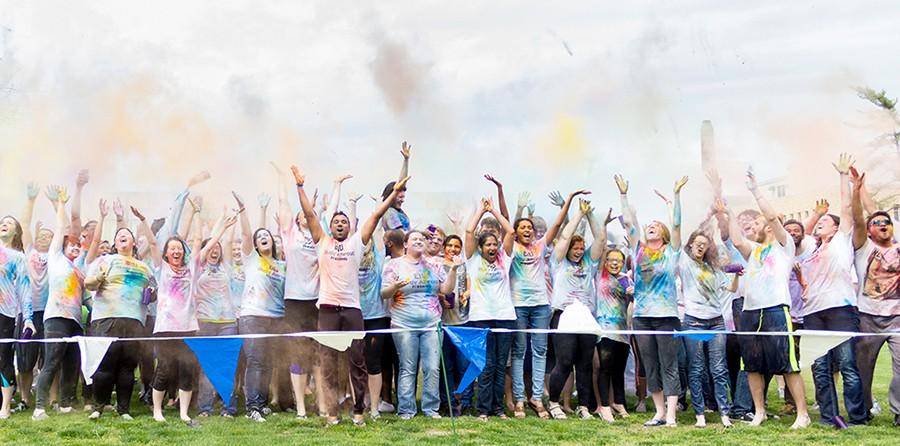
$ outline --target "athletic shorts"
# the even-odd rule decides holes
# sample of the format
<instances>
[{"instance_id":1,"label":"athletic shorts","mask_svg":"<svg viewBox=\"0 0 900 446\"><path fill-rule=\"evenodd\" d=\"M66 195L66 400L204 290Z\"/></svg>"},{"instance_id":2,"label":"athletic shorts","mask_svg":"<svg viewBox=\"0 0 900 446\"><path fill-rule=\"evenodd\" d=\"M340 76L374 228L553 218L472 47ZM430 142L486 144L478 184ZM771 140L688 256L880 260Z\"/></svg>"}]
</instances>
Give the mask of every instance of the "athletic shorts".
<instances>
[{"instance_id":1,"label":"athletic shorts","mask_svg":"<svg viewBox=\"0 0 900 446\"><path fill-rule=\"evenodd\" d=\"M43 352L44 348L42 343L17 343L15 348L17 369L21 372L26 371L32 371L37 367L42 366ZM44 311L39 312L34 312L32 318L35 329L35 333L32 334L31 339L44 339ZM21 313L17 318L16 322L15 337L20 340L24 327L24 323Z\"/></svg>"},{"instance_id":2,"label":"athletic shorts","mask_svg":"<svg viewBox=\"0 0 900 446\"><path fill-rule=\"evenodd\" d=\"M797 347L793 336L761 336L743 335L739 337L744 370L750 373L755 373L781 375L788 373L795 373L800 371L797 359ZM789 332L793 330L789 308L783 305L754 310L743 310L741 314L740 326L742 331L749 332Z\"/></svg>"}]
</instances>

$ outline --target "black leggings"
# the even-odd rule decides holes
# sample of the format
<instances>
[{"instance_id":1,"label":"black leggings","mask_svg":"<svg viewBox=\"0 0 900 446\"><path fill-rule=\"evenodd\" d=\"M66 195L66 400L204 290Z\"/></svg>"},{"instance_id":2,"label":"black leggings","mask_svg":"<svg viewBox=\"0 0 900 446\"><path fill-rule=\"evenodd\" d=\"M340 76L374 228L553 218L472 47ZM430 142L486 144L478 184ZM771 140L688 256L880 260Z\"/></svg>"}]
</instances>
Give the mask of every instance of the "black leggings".
<instances>
[{"instance_id":1,"label":"black leggings","mask_svg":"<svg viewBox=\"0 0 900 446\"><path fill-rule=\"evenodd\" d=\"M549 378L549 399L553 402L559 402L562 390L574 366L576 388L579 398L579 406L592 407L593 391L593 361L594 347L596 343L596 335L584 334L553 334L551 338L554 346L556 361ZM555 309L549 326L553 329L557 328L562 311Z\"/></svg>"},{"instance_id":2,"label":"black leggings","mask_svg":"<svg viewBox=\"0 0 900 446\"><path fill-rule=\"evenodd\" d=\"M4 387L10 387L15 386L14 343L2 343L0 346L0 384ZM14 338L16 322L15 318L11 318L0 314L0 338L10 339Z\"/></svg>"},{"instance_id":3,"label":"black leggings","mask_svg":"<svg viewBox=\"0 0 900 446\"><path fill-rule=\"evenodd\" d=\"M58 372L60 378L59 383L60 407L71 407L75 400L76 387L80 374L79 369L80 357L77 343L58 342L44 344L44 365L38 377L35 409L44 409L49 399L49 394L52 383ZM61 317L49 318L45 323L45 335L47 339L75 336L82 336L83 330L79 323L73 320Z\"/></svg>"},{"instance_id":4,"label":"black leggings","mask_svg":"<svg viewBox=\"0 0 900 446\"><path fill-rule=\"evenodd\" d=\"M187 346L183 340L163 340L156 343L157 368L152 383L152 389L163 392L168 391L173 382L177 383L177 390L192 391L198 367L195 355ZM195 332L178 332L168 333L163 332L155 334L158 337L194 336Z\"/></svg>"},{"instance_id":5,"label":"black leggings","mask_svg":"<svg viewBox=\"0 0 900 446\"><path fill-rule=\"evenodd\" d=\"M386 354L385 345L386 339L392 337L387 334L366 334L364 339L365 343L365 361L367 370L369 375L377 375L382 373L383 368L386 369L391 367L391 357ZM364 324L365 330L377 330L390 328L390 317L372 319L364 320Z\"/></svg>"},{"instance_id":6,"label":"black leggings","mask_svg":"<svg viewBox=\"0 0 900 446\"><path fill-rule=\"evenodd\" d=\"M116 410L120 415L129 413L131 396L135 382L135 371L140 357L141 349L139 345L130 341L118 341L112 343L93 377L93 385L96 409L101 412L103 407L110 403L112 391L115 387L117 398ZM139 320L127 318L104 318L92 322L91 329L92 335L99 336L126 338L140 336L144 328Z\"/></svg>"},{"instance_id":7,"label":"black leggings","mask_svg":"<svg viewBox=\"0 0 900 446\"><path fill-rule=\"evenodd\" d=\"M598 388L600 396L600 405L606 407L610 405L610 399L609 390L611 385L613 392L613 402L616 404L625 405L625 398L624 377L629 351L629 345L625 343L615 341L608 338L602 338L600 342L596 344L596 349L599 357Z\"/></svg>"}]
</instances>

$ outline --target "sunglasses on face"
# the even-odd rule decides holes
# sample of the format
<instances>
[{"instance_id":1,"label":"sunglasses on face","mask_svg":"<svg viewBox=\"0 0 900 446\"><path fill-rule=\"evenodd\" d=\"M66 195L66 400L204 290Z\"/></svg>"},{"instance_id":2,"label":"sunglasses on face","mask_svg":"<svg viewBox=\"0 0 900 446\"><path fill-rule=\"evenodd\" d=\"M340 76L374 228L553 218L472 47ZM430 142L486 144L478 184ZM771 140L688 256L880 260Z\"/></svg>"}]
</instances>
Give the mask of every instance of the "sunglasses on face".
<instances>
[{"instance_id":1,"label":"sunglasses on face","mask_svg":"<svg viewBox=\"0 0 900 446\"><path fill-rule=\"evenodd\" d=\"M871 221L871 225L878 226L891 226L892 224L891 220L885 219L874 219Z\"/></svg>"}]
</instances>

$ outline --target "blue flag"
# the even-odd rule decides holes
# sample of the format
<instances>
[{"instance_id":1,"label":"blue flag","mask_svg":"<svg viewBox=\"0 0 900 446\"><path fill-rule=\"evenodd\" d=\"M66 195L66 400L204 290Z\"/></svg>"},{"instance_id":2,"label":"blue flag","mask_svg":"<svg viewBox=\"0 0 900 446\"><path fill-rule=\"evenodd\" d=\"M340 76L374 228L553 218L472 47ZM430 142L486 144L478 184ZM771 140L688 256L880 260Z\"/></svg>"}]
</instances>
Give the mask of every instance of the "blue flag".
<instances>
[{"instance_id":1,"label":"blue flag","mask_svg":"<svg viewBox=\"0 0 900 446\"><path fill-rule=\"evenodd\" d=\"M459 394L471 384L484 369L486 361L486 345L489 329L462 327L442 326L445 332L456 346L469 361L469 365L457 388L454 393Z\"/></svg>"},{"instance_id":2,"label":"blue flag","mask_svg":"<svg viewBox=\"0 0 900 446\"><path fill-rule=\"evenodd\" d=\"M676 337L685 337L701 342L706 342L712 340L716 335L728 333L724 331L719 331L701 330L693 331L689 330L687 331L676 332L674 335Z\"/></svg>"},{"instance_id":3,"label":"blue flag","mask_svg":"<svg viewBox=\"0 0 900 446\"><path fill-rule=\"evenodd\" d=\"M235 375L240 351L244 340L239 338L188 338L183 341L194 352L203 371L225 404L231 401L235 380Z\"/></svg>"}]
</instances>

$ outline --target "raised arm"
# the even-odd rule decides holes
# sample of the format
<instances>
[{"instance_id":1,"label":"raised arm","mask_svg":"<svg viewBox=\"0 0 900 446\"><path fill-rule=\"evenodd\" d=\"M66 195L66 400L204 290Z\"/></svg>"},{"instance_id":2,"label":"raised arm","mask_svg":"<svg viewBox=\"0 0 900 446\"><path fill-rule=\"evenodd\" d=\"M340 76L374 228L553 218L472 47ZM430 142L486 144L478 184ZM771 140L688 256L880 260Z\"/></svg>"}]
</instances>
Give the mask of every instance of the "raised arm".
<instances>
[{"instance_id":1,"label":"raised arm","mask_svg":"<svg viewBox=\"0 0 900 446\"><path fill-rule=\"evenodd\" d=\"M357 209L358 201L362 198L362 194L352 195L352 193L347 202L348 217L350 225L350 229L349 234L353 234L357 229L358 224L357 217L358 219ZM381 229L380 225L376 225L376 239L378 230Z\"/></svg>"},{"instance_id":2,"label":"raised arm","mask_svg":"<svg viewBox=\"0 0 900 446\"><path fill-rule=\"evenodd\" d=\"M607 241L608 240L607 225L614 219L612 216L612 208L609 208L608 214L602 222L597 217L593 209L587 214L587 218L590 225L593 238L590 254L592 260L596 262L601 258L606 249Z\"/></svg>"},{"instance_id":3,"label":"raised arm","mask_svg":"<svg viewBox=\"0 0 900 446\"><path fill-rule=\"evenodd\" d=\"M244 255L249 255L253 249L252 230L250 226L249 217L248 217L243 199L236 192L232 191L232 195L236 202L238 207L236 212L238 213L240 222L242 242L241 250Z\"/></svg>"},{"instance_id":4,"label":"raised arm","mask_svg":"<svg viewBox=\"0 0 900 446\"><path fill-rule=\"evenodd\" d=\"M209 242L202 249L194 252L199 252L199 258L202 263L206 262L210 251L220 240L225 231L235 225L237 218L235 214L227 215L227 214L222 216L216 223L212 231ZM223 247L223 252L226 251Z\"/></svg>"},{"instance_id":5,"label":"raised arm","mask_svg":"<svg viewBox=\"0 0 900 446\"><path fill-rule=\"evenodd\" d=\"M558 262L565 258L571 239L575 232L579 224L585 215L590 209L590 202L581 198L575 217L568 222L554 245L552 255L555 261Z\"/></svg>"},{"instance_id":6,"label":"raised arm","mask_svg":"<svg viewBox=\"0 0 900 446\"><path fill-rule=\"evenodd\" d=\"M506 219L509 220L509 214L502 185L499 181L489 174L484 174L484 178L491 182L496 186L498 195L498 202L500 214Z\"/></svg>"},{"instance_id":7,"label":"raised arm","mask_svg":"<svg viewBox=\"0 0 900 446\"><path fill-rule=\"evenodd\" d=\"M131 210L134 216L139 220L138 229L138 233L144 235L147 239L151 262L157 267L162 265L162 255L161 250L165 248L164 246L161 248L159 243L156 240L143 214L138 209L131 205Z\"/></svg>"},{"instance_id":8,"label":"raised arm","mask_svg":"<svg viewBox=\"0 0 900 446\"><path fill-rule=\"evenodd\" d=\"M178 225L178 236L185 240L187 240L192 233L192 229L194 225L194 221L199 219L202 208L203 200L201 196L195 196L192 198L188 198L187 201L191 207L191 212L185 217L186 223ZM196 227L202 226L198 220Z\"/></svg>"},{"instance_id":9,"label":"raised arm","mask_svg":"<svg viewBox=\"0 0 900 446\"><path fill-rule=\"evenodd\" d=\"M620 194L620 198L623 218L623 223L626 237L629 247L633 249L637 244L640 239L640 228L637 219L635 210L629 204L627 195L629 184L621 175L615 175L614 179Z\"/></svg>"},{"instance_id":10,"label":"raised arm","mask_svg":"<svg viewBox=\"0 0 900 446\"><path fill-rule=\"evenodd\" d=\"M235 238L235 230L236 226L232 225L227 231L228 232L227 245L224 245L223 248L222 257L226 264L231 264L233 260L232 248L234 244Z\"/></svg>"},{"instance_id":11,"label":"raised arm","mask_svg":"<svg viewBox=\"0 0 900 446\"><path fill-rule=\"evenodd\" d=\"M22 226L22 239L24 250L27 253L33 243L33 238L32 225L34 205L40 189L38 183L32 182L27 184L27 197L26 204L23 211L21 226Z\"/></svg>"},{"instance_id":12,"label":"raised arm","mask_svg":"<svg viewBox=\"0 0 900 446\"><path fill-rule=\"evenodd\" d=\"M46 193L47 198L48 198L56 211L56 225L49 249L50 252L60 252L63 247L63 242L64 238L67 233L67 227L70 222L66 221L65 203L69 200L65 189L59 186L48 186Z\"/></svg>"},{"instance_id":13,"label":"raised arm","mask_svg":"<svg viewBox=\"0 0 900 446\"><path fill-rule=\"evenodd\" d=\"M265 193L260 193L257 197L258 203L260 207L260 218L258 227L262 228L266 228L268 224L268 208L271 201L271 196Z\"/></svg>"},{"instance_id":14,"label":"raised arm","mask_svg":"<svg viewBox=\"0 0 900 446\"><path fill-rule=\"evenodd\" d=\"M127 223L126 223L124 215L124 208L120 200L118 198L113 201L113 211L115 215L116 219L116 230L127 227Z\"/></svg>"},{"instance_id":15,"label":"raised arm","mask_svg":"<svg viewBox=\"0 0 900 446\"><path fill-rule=\"evenodd\" d=\"M841 212L841 222L838 229L848 235L852 229L853 224L851 206L851 196L849 171L855 161L849 154L844 153L840 155L838 163L833 165L840 175Z\"/></svg>"},{"instance_id":16,"label":"raised arm","mask_svg":"<svg viewBox=\"0 0 900 446\"><path fill-rule=\"evenodd\" d=\"M804 222L804 232L807 236L812 234L817 223L820 218L828 213L831 204L825 199L823 198L816 201L812 214Z\"/></svg>"},{"instance_id":17,"label":"raised arm","mask_svg":"<svg viewBox=\"0 0 900 446\"><path fill-rule=\"evenodd\" d=\"M401 154L403 158L402 166L400 172L399 176L397 181L400 181L409 176L409 161L411 154L411 150L412 146L405 141L403 141L401 147Z\"/></svg>"},{"instance_id":18,"label":"raised arm","mask_svg":"<svg viewBox=\"0 0 900 446\"><path fill-rule=\"evenodd\" d=\"M519 193L517 205L514 222L522 218L524 210L526 209L529 203L530 197L530 193L526 191Z\"/></svg>"},{"instance_id":19,"label":"raised arm","mask_svg":"<svg viewBox=\"0 0 900 446\"><path fill-rule=\"evenodd\" d=\"M298 167L292 165L291 169L295 182L302 211L307 221L312 238L317 244L323 236L324 232L313 208L314 204L310 202L305 193L304 189L305 177L300 171Z\"/></svg>"},{"instance_id":20,"label":"raised arm","mask_svg":"<svg viewBox=\"0 0 900 446\"><path fill-rule=\"evenodd\" d=\"M341 198L342 187L342 183L347 180L353 178L352 175L342 175L336 178L335 178L332 189L330 198L328 202L327 207L324 213L324 218L330 219L337 212Z\"/></svg>"},{"instance_id":21,"label":"raised arm","mask_svg":"<svg viewBox=\"0 0 900 446\"><path fill-rule=\"evenodd\" d=\"M85 257L85 265L89 265L97 258L100 242L102 238L104 223L108 214L108 207L106 201L100 198L99 205L100 216L95 230Z\"/></svg>"},{"instance_id":22,"label":"raised arm","mask_svg":"<svg viewBox=\"0 0 900 446\"><path fill-rule=\"evenodd\" d=\"M81 216L81 197L84 186L89 183L89 172L86 168L78 172L76 180L76 188L73 197L71 209L71 219L72 223L71 228L71 234L75 237L79 237L81 231L83 226Z\"/></svg>"},{"instance_id":23,"label":"raised arm","mask_svg":"<svg viewBox=\"0 0 900 446\"><path fill-rule=\"evenodd\" d=\"M864 187L865 173L859 175L854 184L851 205L851 209L853 221L853 228L852 237L854 249L860 249L866 242L868 235L868 230L865 218L863 214L863 206L861 198L861 191Z\"/></svg>"},{"instance_id":24,"label":"raised arm","mask_svg":"<svg viewBox=\"0 0 900 446\"><path fill-rule=\"evenodd\" d=\"M680 194L681 190L688 180L687 175L676 181L673 191L674 194L673 199L672 222L671 245L676 250L680 249L682 244L682 236L681 232L682 220L682 214Z\"/></svg>"},{"instance_id":25,"label":"raised arm","mask_svg":"<svg viewBox=\"0 0 900 446\"><path fill-rule=\"evenodd\" d=\"M457 273L458 267L464 263L464 262L460 256L455 256L453 259L453 263L444 281L442 281L440 285L439 290L440 295L446 295L452 293L456 287L457 279Z\"/></svg>"},{"instance_id":26,"label":"raised arm","mask_svg":"<svg viewBox=\"0 0 900 446\"><path fill-rule=\"evenodd\" d=\"M776 240L784 247L789 240L789 236L779 220L777 212L765 197L758 187L755 176L751 168L747 170L747 186L754 197L762 214L764 215L772 229Z\"/></svg>"},{"instance_id":27,"label":"raised arm","mask_svg":"<svg viewBox=\"0 0 900 446\"><path fill-rule=\"evenodd\" d=\"M730 209L725 204L723 200L717 199L714 204L714 207L718 213L722 213L727 216L728 224L729 237L735 247L745 259L749 257L751 251L751 247L741 231L736 218Z\"/></svg>"},{"instance_id":28,"label":"raised arm","mask_svg":"<svg viewBox=\"0 0 900 446\"><path fill-rule=\"evenodd\" d=\"M471 258L475 253L477 246L477 242L475 236L475 231L480 220L487 211L487 199L481 199L479 207L472 216L465 230L465 241L464 246L466 258Z\"/></svg>"},{"instance_id":29,"label":"raised arm","mask_svg":"<svg viewBox=\"0 0 900 446\"><path fill-rule=\"evenodd\" d=\"M381 218L388 209L396 197L400 190L404 189L410 178L411 177L406 177L395 183L391 194L387 197L377 206L375 210L360 227L361 242L367 245L377 225Z\"/></svg>"},{"instance_id":30,"label":"raised arm","mask_svg":"<svg viewBox=\"0 0 900 446\"><path fill-rule=\"evenodd\" d=\"M878 208L867 188L864 184L860 190L860 195L862 207L865 212L865 215L870 215L878 210ZM858 172L855 167L851 166L850 169L851 180L855 186L856 181L860 176Z\"/></svg>"},{"instance_id":31,"label":"raised arm","mask_svg":"<svg viewBox=\"0 0 900 446\"><path fill-rule=\"evenodd\" d=\"M566 199L561 207L556 219L548 228L544 238L548 243L552 242L556 237L560 229L563 225L568 215L571 204L576 196L589 194L592 192L585 190L578 190L572 192Z\"/></svg>"}]
</instances>

